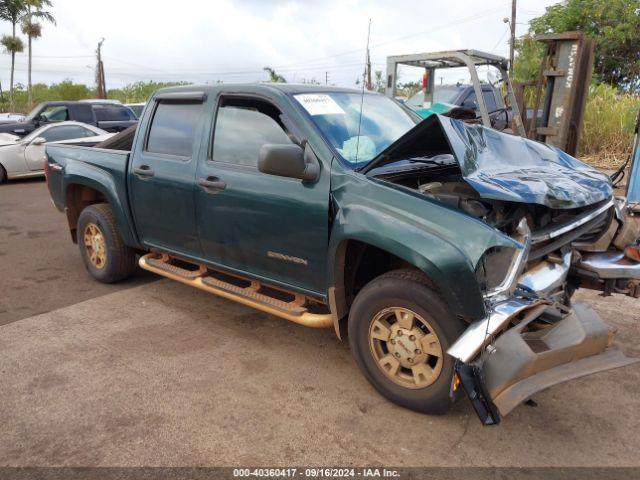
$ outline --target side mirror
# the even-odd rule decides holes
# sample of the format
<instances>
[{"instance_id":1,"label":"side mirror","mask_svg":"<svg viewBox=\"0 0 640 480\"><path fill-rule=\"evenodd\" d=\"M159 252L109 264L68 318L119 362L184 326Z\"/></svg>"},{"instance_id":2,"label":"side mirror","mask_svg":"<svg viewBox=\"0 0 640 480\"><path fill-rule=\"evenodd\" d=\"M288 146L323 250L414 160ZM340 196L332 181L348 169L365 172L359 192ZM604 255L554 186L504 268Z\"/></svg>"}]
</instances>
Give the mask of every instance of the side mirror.
<instances>
[{"instance_id":1,"label":"side mirror","mask_svg":"<svg viewBox=\"0 0 640 480\"><path fill-rule=\"evenodd\" d=\"M36 137L33 141L32 139L31 145L41 145L47 142L47 140L43 137Z\"/></svg>"},{"instance_id":2,"label":"side mirror","mask_svg":"<svg viewBox=\"0 0 640 480\"><path fill-rule=\"evenodd\" d=\"M312 182L318 179L320 172L320 165L315 155L308 146L304 149L297 145L284 145L266 144L260 148L258 163L258 170L263 173L285 177L300 179L304 181Z\"/></svg>"},{"instance_id":3,"label":"side mirror","mask_svg":"<svg viewBox=\"0 0 640 480\"><path fill-rule=\"evenodd\" d=\"M48 123L49 121L49 120L45 115L41 114L36 117L36 118L39 123Z\"/></svg>"}]
</instances>

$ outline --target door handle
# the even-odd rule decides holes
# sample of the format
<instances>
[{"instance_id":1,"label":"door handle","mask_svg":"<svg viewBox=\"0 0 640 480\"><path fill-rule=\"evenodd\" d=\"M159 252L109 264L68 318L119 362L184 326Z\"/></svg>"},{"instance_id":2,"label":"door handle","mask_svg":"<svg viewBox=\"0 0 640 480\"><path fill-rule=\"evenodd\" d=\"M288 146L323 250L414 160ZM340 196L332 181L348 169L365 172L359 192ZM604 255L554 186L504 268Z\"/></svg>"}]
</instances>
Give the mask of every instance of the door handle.
<instances>
[{"instance_id":1,"label":"door handle","mask_svg":"<svg viewBox=\"0 0 640 480\"><path fill-rule=\"evenodd\" d=\"M140 167L136 167L133 169L134 173L135 174L142 177L150 177L154 176L155 172L147 165L141 165Z\"/></svg>"},{"instance_id":2,"label":"door handle","mask_svg":"<svg viewBox=\"0 0 640 480\"><path fill-rule=\"evenodd\" d=\"M209 176L205 179L198 179L198 185L202 187L207 193L216 193L226 188L226 183L218 179L218 177Z\"/></svg>"}]
</instances>

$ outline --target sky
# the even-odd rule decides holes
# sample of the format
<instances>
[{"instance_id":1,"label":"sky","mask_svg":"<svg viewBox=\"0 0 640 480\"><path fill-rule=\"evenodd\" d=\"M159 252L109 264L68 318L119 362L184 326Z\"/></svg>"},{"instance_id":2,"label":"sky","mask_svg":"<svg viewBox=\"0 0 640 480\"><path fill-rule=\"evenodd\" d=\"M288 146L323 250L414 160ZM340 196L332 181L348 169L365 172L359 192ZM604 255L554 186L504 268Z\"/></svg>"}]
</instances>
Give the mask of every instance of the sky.
<instances>
[{"instance_id":1,"label":"sky","mask_svg":"<svg viewBox=\"0 0 640 480\"><path fill-rule=\"evenodd\" d=\"M53 83L67 79L92 85L94 81L95 49L101 38L105 38L102 50L107 88L117 88L136 81L186 81L198 83L266 81L268 77L262 67L271 66L290 82L315 81L341 86L355 86L356 79L362 76L367 40L368 23L371 19L370 48L373 70L385 70L387 55L393 55L470 48L508 56L508 25L502 21L511 14L511 0L422 0L181 0L177 2L142 0L52 0L53 6L50 10L57 20L57 25L43 24L43 36L33 43L33 82ZM517 19L517 36L526 33L528 20L544 13L545 8L558 0L518 0ZM0 78L3 90L8 90L11 57L3 52L0 56ZM16 82L27 84L27 51L16 58ZM403 66L400 72L401 81L420 80L421 71ZM10 23L1 23L0 34L10 33ZM451 73L444 83L451 83Z\"/></svg>"}]
</instances>

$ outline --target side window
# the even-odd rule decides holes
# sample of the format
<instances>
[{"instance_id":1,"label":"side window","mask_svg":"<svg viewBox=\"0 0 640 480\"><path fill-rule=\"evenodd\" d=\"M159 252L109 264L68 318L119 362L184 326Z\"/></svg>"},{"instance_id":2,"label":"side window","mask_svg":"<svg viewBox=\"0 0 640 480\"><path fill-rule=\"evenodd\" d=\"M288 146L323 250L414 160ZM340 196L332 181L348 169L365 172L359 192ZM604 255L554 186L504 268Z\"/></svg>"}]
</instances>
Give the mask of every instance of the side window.
<instances>
[{"instance_id":1,"label":"side window","mask_svg":"<svg viewBox=\"0 0 640 480\"><path fill-rule=\"evenodd\" d=\"M127 107L115 105L94 105L97 121L124 121L133 120L134 118L132 113Z\"/></svg>"},{"instance_id":2,"label":"side window","mask_svg":"<svg viewBox=\"0 0 640 480\"><path fill-rule=\"evenodd\" d=\"M212 161L248 166L257 166L259 152L261 147L266 144L291 144L292 142L284 127L280 118L281 114L277 108L265 101L250 99L222 99L218 109L213 140Z\"/></svg>"},{"instance_id":3,"label":"side window","mask_svg":"<svg viewBox=\"0 0 640 480\"><path fill-rule=\"evenodd\" d=\"M61 106L50 106L46 108L40 113L50 122L54 122L65 121L69 120L69 113L67 107Z\"/></svg>"},{"instance_id":4,"label":"side window","mask_svg":"<svg viewBox=\"0 0 640 480\"><path fill-rule=\"evenodd\" d=\"M494 92L490 90L483 90L483 96L486 104L487 110L488 112L492 112L497 110L498 108L495 98Z\"/></svg>"},{"instance_id":5,"label":"side window","mask_svg":"<svg viewBox=\"0 0 640 480\"><path fill-rule=\"evenodd\" d=\"M60 126L49 128L37 136L45 138L49 142L80 138L98 135L92 131L79 126L70 125L68 126Z\"/></svg>"},{"instance_id":6,"label":"side window","mask_svg":"<svg viewBox=\"0 0 640 480\"><path fill-rule=\"evenodd\" d=\"M202 109L202 103L183 103L162 101L157 104L152 120L147 139L145 150L149 152L186 157L191 157L197 123L200 117Z\"/></svg>"},{"instance_id":7,"label":"side window","mask_svg":"<svg viewBox=\"0 0 640 480\"><path fill-rule=\"evenodd\" d=\"M474 91L471 91L467 96L465 100L462 102L461 106L466 107L464 108L476 109L478 108L477 99L476 95Z\"/></svg>"}]
</instances>

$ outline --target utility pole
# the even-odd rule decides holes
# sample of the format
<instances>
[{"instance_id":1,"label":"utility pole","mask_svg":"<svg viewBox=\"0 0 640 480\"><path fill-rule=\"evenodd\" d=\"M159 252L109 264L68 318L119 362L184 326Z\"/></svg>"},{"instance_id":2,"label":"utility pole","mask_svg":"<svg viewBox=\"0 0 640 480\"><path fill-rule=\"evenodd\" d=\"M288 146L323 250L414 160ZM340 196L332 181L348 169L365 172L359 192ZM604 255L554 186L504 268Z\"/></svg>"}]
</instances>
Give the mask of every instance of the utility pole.
<instances>
[{"instance_id":1,"label":"utility pole","mask_svg":"<svg viewBox=\"0 0 640 480\"><path fill-rule=\"evenodd\" d=\"M326 71L325 74L325 85L328 85L328 71Z\"/></svg>"},{"instance_id":2,"label":"utility pole","mask_svg":"<svg viewBox=\"0 0 640 480\"><path fill-rule=\"evenodd\" d=\"M513 75L514 51L515 46L516 26L516 0L512 0L512 8L510 26L510 31L511 35L510 40L510 46L509 67L509 73Z\"/></svg>"},{"instance_id":3,"label":"utility pole","mask_svg":"<svg viewBox=\"0 0 640 480\"><path fill-rule=\"evenodd\" d=\"M104 72L104 68L101 55L101 48L105 38L102 38L98 45L96 52L97 56L96 72L95 76L96 80L97 92L97 97L103 99L107 98Z\"/></svg>"},{"instance_id":4,"label":"utility pole","mask_svg":"<svg viewBox=\"0 0 640 480\"><path fill-rule=\"evenodd\" d=\"M367 49L366 70L366 77L365 81L366 89L369 90L373 90L372 80L371 75L371 67L370 52L368 47Z\"/></svg>"}]
</instances>

